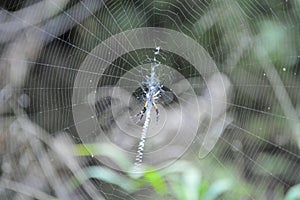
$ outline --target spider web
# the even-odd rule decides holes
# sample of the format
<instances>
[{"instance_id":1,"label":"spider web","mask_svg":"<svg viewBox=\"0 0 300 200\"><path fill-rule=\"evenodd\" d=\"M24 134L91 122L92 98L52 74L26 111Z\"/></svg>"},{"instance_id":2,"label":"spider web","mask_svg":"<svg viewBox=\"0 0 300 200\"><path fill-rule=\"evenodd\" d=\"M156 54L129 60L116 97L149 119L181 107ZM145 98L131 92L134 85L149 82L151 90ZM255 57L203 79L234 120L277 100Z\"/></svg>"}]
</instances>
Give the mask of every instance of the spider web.
<instances>
[{"instance_id":1,"label":"spider web","mask_svg":"<svg viewBox=\"0 0 300 200\"><path fill-rule=\"evenodd\" d=\"M15 94L19 106L13 111L22 116L18 111L24 110L28 119L43 128L54 137L58 135L71 136L74 143L87 143L100 142L105 138L127 154L133 163L144 121L138 121L135 115L143 109L146 77L150 76L151 68L147 58L153 57L154 48L136 49L130 50L134 43L142 43L145 39L136 37L131 41L124 35L129 47L122 46L122 41L116 40L117 48L112 48L108 45L106 50L100 53L94 49L102 42L124 32L139 28L153 27L170 29L184 34L202 46L217 66L217 71L204 73L197 71L197 67L183 57L163 48L158 58L162 64L157 68L156 74L165 91L161 95L158 105L161 116L157 124L155 122L155 112L151 112L151 120L145 145L146 163L156 166L167 161L175 161L186 153L188 158L196 163L209 162L221 169L237 184L241 184L246 192L247 184L257 185L254 193L245 192L248 199L267 198L284 198L276 190L285 192L300 180L297 166L300 162L299 109L299 48L296 37L299 33L299 1L289 1L206 0L124 1L96 1L92 0L78 1L20 1L4 1L0 15L1 47L1 60L3 75L9 68L10 76L1 75L1 84L0 103L5 102L8 94ZM97 191L107 199L151 199L152 189L146 188L142 189L135 194L130 194L113 184L95 180L91 180ZM169 145L175 135L183 134L178 127L171 129L171 122L176 124L184 128L186 140L174 141L174 147L178 152L171 148L160 154L150 154ZM75 119L71 110L87 107L92 112L82 112L79 121ZM86 163L92 166L112 162L95 159L93 155ZM92 195L84 188L80 188L77 194L81 199ZM167 44L168 40L158 40L152 41L154 47ZM203 169L203 174L213 177L215 168ZM18 180L27 173L10 175L13 180ZM129 49L126 54L118 54L119 49ZM96 60L109 66L105 68L91 60ZM1 113L1 119L10 113L4 109ZM42 2L46 4L49 8L35 6ZM182 41L171 41L179 48ZM222 81L215 76L215 73L221 73ZM2 178L9 173L2 169ZM194 126L188 126L193 120L197 122ZM52 188L59 197L59 189ZM110 60L112 55L117 55L117 59ZM13 170L18 170L19 166L13 165ZM68 174L68 170L63 170L61 174ZM78 128L85 131L82 136ZM82 65L89 66L82 71ZM79 75L80 82L75 83ZM85 94L83 98L79 98L80 94Z\"/></svg>"}]
</instances>

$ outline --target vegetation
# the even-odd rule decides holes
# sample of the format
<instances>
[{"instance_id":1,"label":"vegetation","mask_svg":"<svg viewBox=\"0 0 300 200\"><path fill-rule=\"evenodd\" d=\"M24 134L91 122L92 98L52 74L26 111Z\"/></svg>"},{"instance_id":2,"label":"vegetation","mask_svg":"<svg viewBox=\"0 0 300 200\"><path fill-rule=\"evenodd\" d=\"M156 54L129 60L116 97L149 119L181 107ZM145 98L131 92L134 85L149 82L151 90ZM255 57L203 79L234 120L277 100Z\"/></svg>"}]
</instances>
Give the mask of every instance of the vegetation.
<instances>
[{"instance_id":1,"label":"vegetation","mask_svg":"<svg viewBox=\"0 0 300 200\"><path fill-rule=\"evenodd\" d=\"M0 6L0 199L177 199L181 200L246 199L278 199L293 200L300 199L300 175L299 171L300 157L300 95L300 44L299 40L300 0L270 0L266 1L244 0L171 0L136 1L112 0L99 1L89 0L3 0ZM134 117L144 108L146 95L144 83L150 73L147 63L155 48L133 49L149 37L131 37L128 46L117 46L128 38L124 37L128 31L149 27L163 28L185 34L203 48L194 58L202 64L202 71L187 59L187 51L179 55L163 48L164 43L171 43L178 49L182 48L182 41L170 41L171 36L150 43L155 47L162 45L158 58L162 66L156 70L161 83L158 104L160 118L155 125L155 111L151 117L144 149L145 157L140 169L133 167L143 123ZM117 34L124 39L115 41L116 48L108 48L111 44L103 43ZM101 44L107 49L100 49ZM125 49L126 53L119 55ZM81 115L74 114L74 110Z\"/></svg>"}]
</instances>

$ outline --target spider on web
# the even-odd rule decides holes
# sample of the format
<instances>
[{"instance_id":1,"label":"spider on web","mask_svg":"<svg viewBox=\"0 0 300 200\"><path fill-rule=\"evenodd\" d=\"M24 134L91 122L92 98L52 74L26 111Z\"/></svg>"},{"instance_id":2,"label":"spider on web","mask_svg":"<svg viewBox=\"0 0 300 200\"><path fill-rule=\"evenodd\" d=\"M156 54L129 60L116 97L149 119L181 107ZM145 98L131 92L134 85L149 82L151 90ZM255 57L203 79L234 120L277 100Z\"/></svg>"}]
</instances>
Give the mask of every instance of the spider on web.
<instances>
[{"instance_id":1,"label":"spider on web","mask_svg":"<svg viewBox=\"0 0 300 200\"><path fill-rule=\"evenodd\" d=\"M159 120L159 112L157 104L157 100L161 97L161 91L163 91L162 87L164 86L162 85L161 85L158 84L150 86L148 93L147 91L146 94L146 101L144 106L142 110L135 116L137 117L141 116L140 117L139 121L140 119L141 121L146 111L150 111L153 105L154 109L155 107L156 115L156 122L160 121Z\"/></svg>"},{"instance_id":2,"label":"spider on web","mask_svg":"<svg viewBox=\"0 0 300 200\"><path fill-rule=\"evenodd\" d=\"M160 85L159 80L157 77L155 69L156 69L156 67L160 66L160 61L156 60L156 55L160 55L160 47L156 47L154 53L154 58L147 58L147 60L151 62L151 74L149 78L147 75L146 90L142 88L145 95L146 96L145 101L146 101L143 108L136 116L136 117L140 117L138 121L142 120L143 117L146 112L150 112L153 106L156 112L156 122L160 121L159 120L159 112L157 104L158 99L161 97L161 93L165 91L161 88L163 88L163 85Z\"/></svg>"}]
</instances>

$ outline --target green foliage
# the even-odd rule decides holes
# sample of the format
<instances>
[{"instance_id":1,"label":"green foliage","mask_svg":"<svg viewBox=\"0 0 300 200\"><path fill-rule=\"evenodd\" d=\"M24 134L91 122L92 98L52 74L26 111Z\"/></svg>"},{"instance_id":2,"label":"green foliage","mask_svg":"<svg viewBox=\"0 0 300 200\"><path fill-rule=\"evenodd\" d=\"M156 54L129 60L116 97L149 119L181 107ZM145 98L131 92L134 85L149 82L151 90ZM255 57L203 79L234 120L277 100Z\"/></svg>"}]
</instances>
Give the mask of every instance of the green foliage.
<instances>
[{"instance_id":1,"label":"green foliage","mask_svg":"<svg viewBox=\"0 0 300 200\"><path fill-rule=\"evenodd\" d=\"M222 179L215 182L210 186L205 194L203 199L209 200L213 200L224 193L233 189L233 184L231 180L227 179Z\"/></svg>"},{"instance_id":2,"label":"green foliage","mask_svg":"<svg viewBox=\"0 0 300 200\"><path fill-rule=\"evenodd\" d=\"M259 22L260 33L258 36L259 41L260 41L259 45L260 47L258 48L263 48L268 54L277 67L281 66L279 67L286 66L290 66L296 63L296 57L292 58L290 56L294 54L295 50L294 42L292 39L293 33L289 24L284 24L284 25L278 22L266 20L260 23ZM257 54L262 54L259 50Z\"/></svg>"},{"instance_id":3,"label":"green foliage","mask_svg":"<svg viewBox=\"0 0 300 200\"><path fill-rule=\"evenodd\" d=\"M122 151L119 150L115 147L111 145L107 144L100 144L94 143L96 144L79 144L75 145L74 151L75 155L80 156L95 156L100 155L109 157L114 162L123 170L125 171L128 170L131 163L128 160Z\"/></svg>"},{"instance_id":4,"label":"green foliage","mask_svg":"<svg viewBox=\"0 0 300 200\"><path fill-rule=\"evenodd\" d=\"M93 167L89 167L82 169L82 171L75 175L75 177L71 179L69 185L70 185L70 189L73 190L75 189L85 181L90 178L97 179L101 180L108 183L117 185L121 188L129 192L135 191L134 190L135 186L135 182L127 177L123 176L112 170L105 167L97 166ZM86 176L81 176L80 173L82 173ZM86 177L87 178L82 178L82 177Z\"/></svg>"},{"instance_id":5,"label":"green foliage","mask_svg":"<svg viewBox=\"0 0 300 200\"><path fill-rule=\"evenodd\" d=\"M198 199L198 195L199 188L201 184L201 173L199 169L198 169L190 163L182 161L179 161L175 163L170 167L165 169L161 172L166 178L166 179L173 191L176 195L178 199Z\"/></svg>"},{"instance_id":6,"label":"green foliage","mask_svg":"<svg viewBox=\"0 0 300 200\"><path fill-rule=\"evenodd\" d=\"M144 168L139 172L132 171L127 171L127 173L120 173L102 166L96 166L84 168L70 179L69 184L70 191L73 191L89 179L97 179L104 182L115 185L127 192L133 194L146 187L151 187L154 189L156 198L163 198L169 196L171 196L179 200L194 200L201 199L214 200L221 196L230 195L234 194L237 199L243 196L247 191L243 188L242 192L241 187L237 186L231 178L220 178L216 180L210 180L202 174L201 168L190 162L184 161L178 161L169 167L159 170L148 167ZM84 156L97 155L104 155L108 157L119 165L119 168L128 169L128 164L129 162L125 156L118 153L111 147L107 145L85 144L87 145L78 144L75 151L76 155ZM102 150L106 147L106 151ZM218 171L217 174L222 171Z\"/></svg>"},{"instance_id":7,"label":"green foliage","mask_svg":"<svg viewBox=\"0 0 300 200\"><path fill-rule=\"evenodd\" d=\"M285 197L285 200L299 200L300 198L300 184L298 184L294 186L291 188L290 188Z\"/></svg>"},{"instance_id":8,"label":"green foliage","mask_svg":"<svg viewBox=\"0 0 300 200\"><path fill-rule=\"evenodd\" d=\"M140 178L136 179L125 176L107 168L98 166L96 167L88 167L83 169L70 180L69 185L70 190L72 191L85 182L86 180L91 178L100 180L118 186L127 192L132 193L136 192L143 187L152 186L156 192L158 196L162 197L166 195L171 195L180 200L192 200L203 199L212 200L216 199L227 192L234 190L233 184L230 179L223 179L215 181L213 184L209 185L207 181L201 181L200 173L191 163L183 163L179 161L177 165L182 165L177 168L178 171L170 170L164 170L160 171L154 170L150 172L145 172ZM80 173L84 173L86 179L80 177ZM167 184L171 187L167 189ZM180 168L184 166L187 168Z\"/></svg>"},{"instance_id":9,"label":"green foliage","mask_svg":"<svg viewBox=\"0 0 300 200\"><path fill-rule=\"evenodd\" d=\"M159 173L159 172L154 170L149 172L144 173L143 179L150 183L151 185L155 190L155 191L161 195L165 194L166 192L166 184L163 178Z\"/></svg>"}]
</instances>

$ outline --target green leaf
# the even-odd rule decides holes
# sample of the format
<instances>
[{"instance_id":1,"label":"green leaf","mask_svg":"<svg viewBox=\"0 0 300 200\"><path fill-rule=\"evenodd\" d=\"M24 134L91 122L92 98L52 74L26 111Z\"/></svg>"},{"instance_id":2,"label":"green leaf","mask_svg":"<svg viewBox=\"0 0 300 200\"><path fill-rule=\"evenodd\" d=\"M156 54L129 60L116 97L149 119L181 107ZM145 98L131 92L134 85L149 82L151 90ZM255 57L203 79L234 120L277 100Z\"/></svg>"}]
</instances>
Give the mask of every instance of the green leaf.
<instances>
[{"instance_id":1,"label":"green leaf","mask_svg":"<svg viewBox=\"0 0 300 200\"><path fill-rule=\"evenodd\" d=\"M149 171L151 172L146 172L144 175L144 179L152 185L156 192L162 195L166 193L166 184L163 178L159 173L158 171Z\"/></svg>"},{"instance_id":2,"label":"green leaf","mask_svg":"<svg viewBox=\"0 0 300 200\"><path fill-rule=\"evenodd\" d=\"M188 167L183 175L183 185L186 199L191 200L197 200L198 198L198 192L201 181L201 177L199 169L197 169L193 166Z\"/></svg>"},{"instance_id":3,"label":"green leaf","mask_svg":"<svg viewBox=\"0 0 300 200\"><path fill-rule=\"evenodd\" d=\"M199 192L199 188L201 183L201 173L199 169L198 169L193 165L187 162L183 161L178 161L171 167L163 170L162 173L165 176L170 177L167 179L171 179L170 183L174 191L177 195L179 200L180 199L194 200L198 199Z\"/></svg>"},{"instance_id":4,"label":"green leaf","mask_svg":"<svg viewBox=\"0 0 300 200\"><path fill-rule=\"evenodd\" d=\"M205 195L204 199L207 200L213 200L215 199L222 194L231 189L233 185L231 180L227 179L222 179L224 180L220 180L212 184L211 186Z\"/></svg>"},{"instance_id":5,"label":"green leaf","mask_svg":"<svg viewBox=\"0 0 300 200\"><path fill-rule=\"evenodd\" d=\"M112 145L104 143L96 143L92 144L76 144L75 147L75 155L80 156L105 156L109 158L115 162L122 170L127 171L132 164L129 161L124 153L119 149Z\"/></svg>"},{"instance_id":6,"label":"green leaf","mask_svg":"<svg viewBox=\"0 0 300 200\"><path fill-rule=\"evenodd\" d=\"M204 196L209 189L209 183L206 181L202 181L200 186L199 189L199 199L204 199Z\"/></svg>"},{"instance_id":7,"label":"green leaf","mask_svg":"<svg viewBox=\"0 0 300 200\"><path fill-rule=\"evenodd\" d=\"M117 185L123 189L129 192L131 192L135 190L137 185L134 180L132 180L114 171L103 167L98 166L94 167L91 167L85 168L81 171L74 176L76 177L71 178L70 182L69 183L70 189L73 190L77 188L79 186L85 181L91 178L93 178L101 180L105 182ZM81 173L85 174L84 175L83 177Z\"/></svg>"},{"instance_id":8,"label":"green leaf","mask_svg":"<svg viewBox=\"0 0 300 200\"><path fill-rule=\"evenodd\" d=\"M298 184L294 186L289 189L285 197L285 200L300 200L300 184Z\"/></svg>"}]
</instances>

